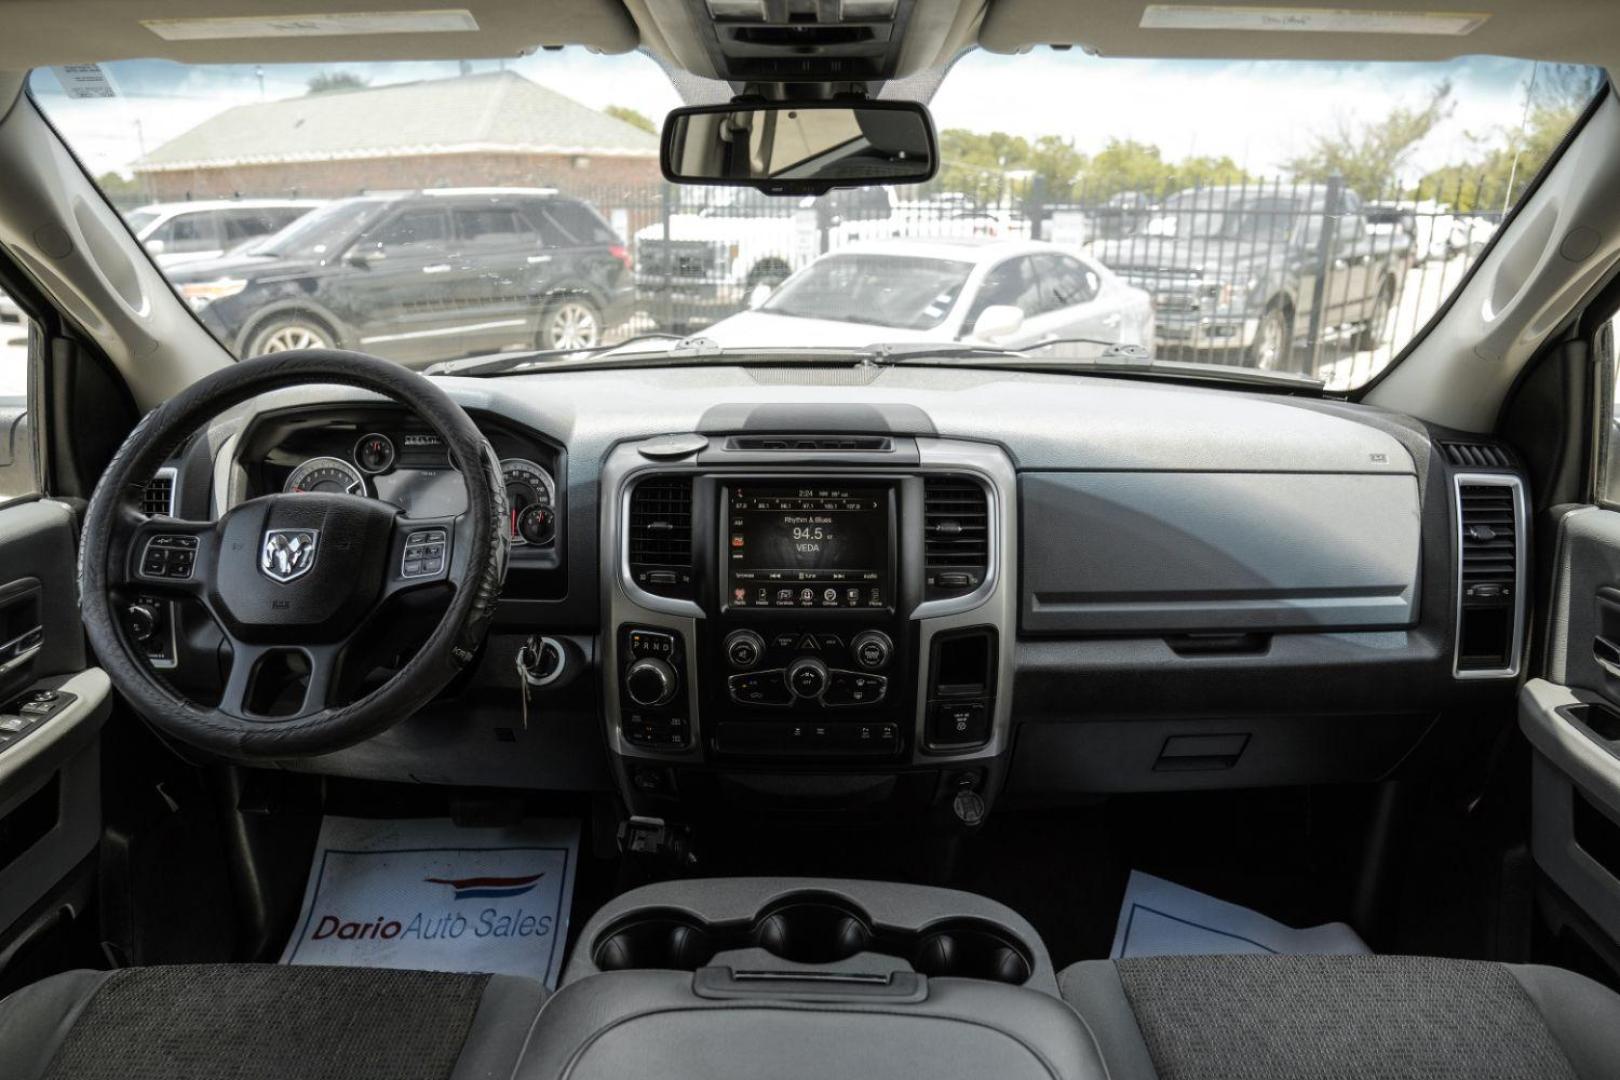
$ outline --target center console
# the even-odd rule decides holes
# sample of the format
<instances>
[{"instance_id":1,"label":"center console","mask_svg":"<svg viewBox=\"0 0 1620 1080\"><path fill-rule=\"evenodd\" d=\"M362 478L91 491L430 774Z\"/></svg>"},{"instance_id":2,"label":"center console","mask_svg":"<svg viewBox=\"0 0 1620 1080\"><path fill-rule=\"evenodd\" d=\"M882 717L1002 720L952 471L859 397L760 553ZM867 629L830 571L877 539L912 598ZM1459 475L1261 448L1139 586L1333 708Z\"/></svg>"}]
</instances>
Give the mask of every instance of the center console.
<instances>
[{"instance_id":1,"label":"center console","mask_svg":"<svg viewBox=\"0 0 1620 1080\"><path fill-rule=\"evenodd\" d=\"M1013 626L1014 472L1001 450L971 442L892 436L833 439L690 435L655 439L616 448L604 469L604 580L611 633L604 667L607 737L623 766L623 787L632 804L680 797L681 780L695 790L694 770L737 775L797 775L799 790L814 794L813 776L932 772L955 792L985 792L991 763L1006 747L1008 651Z\"/></svg>"},{"instance_id":2,"label":"center console","mask_svg":"<svg viewBox=\"0 0 1620 1080\"><path fill-rule=\"evenodd\" d=\"M824 879L718 878L661 883L631 891L611 901L583 927L557 993L542 1011L516 1075L528 1080L565 1076L703 1078L856 1076L885 1080L926 1076L1099 1080L1107 1075L1091 1033L1060 997L1050 958L1033 926L1005 906L975 894L913 885Z\"/></svg>"}]
</instances>

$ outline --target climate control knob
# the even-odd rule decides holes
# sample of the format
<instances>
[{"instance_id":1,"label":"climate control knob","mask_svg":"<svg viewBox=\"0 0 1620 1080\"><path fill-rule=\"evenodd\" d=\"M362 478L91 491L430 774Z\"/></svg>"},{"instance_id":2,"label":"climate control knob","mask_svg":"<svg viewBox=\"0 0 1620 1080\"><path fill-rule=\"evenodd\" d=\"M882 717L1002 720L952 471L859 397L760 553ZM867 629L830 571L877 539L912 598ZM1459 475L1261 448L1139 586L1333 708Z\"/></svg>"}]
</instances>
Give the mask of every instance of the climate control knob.
<instances>
[{"instance_id":1,"label":"climate control knob","mask_svg":"<svg viewBox=\"0 0 1620 1080\"><path fill-rule=\"evenodd\" d=\"M801 698L808 699L818 698L826 691L829 681L829 670L823 662L812 657L802 657L793 661L786 670L786 681L792 693Z\"/></svg>"},{"instance_id":2,"label":"climate control knob","mask_svg":"<svg viewBox=\"0 0 1620 1080\"><path fill-rule=\"evenodd\" d=\"M851 642L851 652L857 664L865 670L876 671L886 668L892 660L894 649L893 642L885 633L875 630L868 630L855 635Z\"/></svg>"},{"instance_id":3,"label":"climate control knob","mask_svg":"<svg viewBox=\"0 0 1620 1080\"><path fill-rule=\"evenodd\" d=\"M665 661L654 658L643 658L630 665L625 674L625 691L635 704L649 708L665 705L674 698L679 688L679 678L673 667Z\"/></svg>"},{"instance_id":4,"label":"climate control knob","mask_svg":"<svg viewBox=\"0 0 1620 1080\"><path fill-rule=\"evenodd\" d=\"M765 650L765 643L759 634L749 630L737 630L728 635L724 642L724 651L731 666L738 669L748 669L754 667L763 655Z\"/></svg>"}]
</instances>

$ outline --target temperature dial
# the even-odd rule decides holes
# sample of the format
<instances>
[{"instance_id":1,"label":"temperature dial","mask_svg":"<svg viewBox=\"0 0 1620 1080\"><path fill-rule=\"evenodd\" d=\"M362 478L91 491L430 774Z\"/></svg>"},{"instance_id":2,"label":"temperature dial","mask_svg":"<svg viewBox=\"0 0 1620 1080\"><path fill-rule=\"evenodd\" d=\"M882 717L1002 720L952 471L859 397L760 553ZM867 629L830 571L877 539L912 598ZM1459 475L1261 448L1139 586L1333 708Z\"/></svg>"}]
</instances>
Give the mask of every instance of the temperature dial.
<instances>
[{"instance_id":1,"label":"temperature dial","mask_svg":"<svg viewBox=\"0 0 1620 1080\"><path fill-rule=\"evenodd\" d=\"M801 657L790 664L786 672L787 685L796 696L806 699L819 698L826 690L829 679L829 671L824 663L812 657Z\"/></svg>"}]
</instances>

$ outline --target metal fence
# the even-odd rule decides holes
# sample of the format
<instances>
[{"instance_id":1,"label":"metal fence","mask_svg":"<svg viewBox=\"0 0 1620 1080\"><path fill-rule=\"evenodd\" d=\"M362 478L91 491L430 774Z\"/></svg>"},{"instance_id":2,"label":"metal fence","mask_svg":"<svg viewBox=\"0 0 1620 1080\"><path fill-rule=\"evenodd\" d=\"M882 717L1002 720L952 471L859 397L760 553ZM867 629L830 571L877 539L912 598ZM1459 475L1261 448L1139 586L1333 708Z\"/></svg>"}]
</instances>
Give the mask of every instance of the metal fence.
<instances>
[{"instance_id":1,"label":"metal fence","mask_svg":"<svg viewBox=\"0 0 1620 1080\"><path fill-rule=\"evenodd\" d=\"M869 189L834 193L818 199L784 199L720 188L674 187L574 192L596 204L630 243L639 287L639 319L619 334L655 328L692 331L749 307L750 298L825 253L855 242L928 238L1036 238L1089 255L1153 297L1157 326L1155 355L1162 359L1239 364L1311 373L1336 388L1357 385L1378 372L1433 316L1492 237L1505 209L1499 193L1480 181L1463 179L1439 186L1360 191L1335 178L1319 185L1276 179L1234 184L1115 190L1090 200L1082 187L1061 201L1048 199L1039 180L1007 184L993 203L927 189Z\"/></svg>"},{"instance_id":2,"label":"metal fence","mask_svg":"<svg viewBox=\"0 0 1620 1080\"><path fill-rule=\"evenodd\" d=\"M613 186L564 184L559 190L593 204L626 241L637 285L636 314L609 331L609 341L656 329L692 332L739 312L818 256L853 243L932 238L1037 238L1093 258L1154 299L1157 358L1260 366L1314 374L1335 388L1357 385L1381 370L1435 313L1492 236L1508 200L1484 182L1462 179L1438 186L1359 190L1335 177L1317 185L1277 179L1206 185L1165 182L1149 188L1078 183L1054 198L1040 177L1009 174L971 194L950 189L948 178L923 187L850 189L811 199L769 197L746 189L680 186L659 182Z\"/></svg>"}]
</instances>

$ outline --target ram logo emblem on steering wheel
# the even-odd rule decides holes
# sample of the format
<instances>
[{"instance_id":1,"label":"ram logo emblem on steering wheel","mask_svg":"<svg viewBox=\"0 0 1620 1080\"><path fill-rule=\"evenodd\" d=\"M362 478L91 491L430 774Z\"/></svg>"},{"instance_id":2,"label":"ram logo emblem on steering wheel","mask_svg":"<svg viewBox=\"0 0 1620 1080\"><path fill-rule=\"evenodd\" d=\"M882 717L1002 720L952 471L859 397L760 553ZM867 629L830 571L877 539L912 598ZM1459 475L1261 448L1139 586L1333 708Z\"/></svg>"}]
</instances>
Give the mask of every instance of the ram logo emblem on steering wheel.
<instances>
[{"instance_id":1,"label":"ram logo emblem on steering wheel","mask_svg":"<svg viewBox=\"0 0 1620 1080\"><path fill-rule=\"evenodd\" d=\"M315 564L318 531L313 530L281 529L266 531L262 545L260 562L262 571L273 580L283 583L289 582L307 573Z\"/></svg>"}]
</instances>

